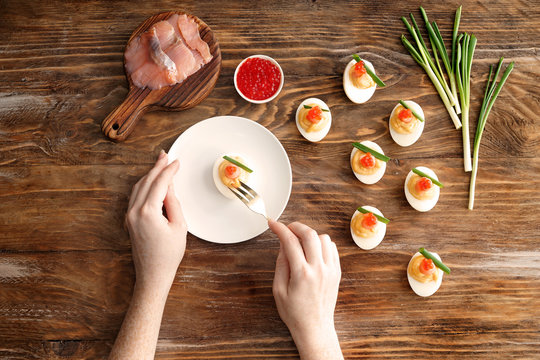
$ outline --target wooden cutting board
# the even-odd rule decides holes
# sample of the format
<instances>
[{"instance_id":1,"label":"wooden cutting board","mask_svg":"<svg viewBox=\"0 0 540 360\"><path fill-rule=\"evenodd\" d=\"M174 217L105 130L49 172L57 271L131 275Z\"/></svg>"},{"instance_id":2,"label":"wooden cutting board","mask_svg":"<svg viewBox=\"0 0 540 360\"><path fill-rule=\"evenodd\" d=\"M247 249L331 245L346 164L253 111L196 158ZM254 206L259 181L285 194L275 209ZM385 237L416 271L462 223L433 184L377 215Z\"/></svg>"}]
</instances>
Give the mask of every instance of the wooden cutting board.
<instances>
[{"instance_id":1,"label":"wooden cutting board","mask_svg":"<svg viewBox=\"0 0 540 360\"><path fill-rule=\"evenodd\" d=\"M147 112L156 110L173 111L180 111L196 106L208 96L215 86L220 73L222 60L219 44L215 38L209 26L195 16L186 14L190 18L194 19L197 24L201 38L209 45L210 52L213 57L211 61L182 82L172 86L166 86L160 89L154 90L147 88L142 89L134 85L130 75L126 74L129 84L129 91L124 101L102 121L102 132L113 141L123 141L130 135L139 119ZM180 15L184 12L165 12L150 17L138 26L129 39L128 45L141 34L151 28L155 23L167 19L175 13Z\"/></svg>"}]
</instances>

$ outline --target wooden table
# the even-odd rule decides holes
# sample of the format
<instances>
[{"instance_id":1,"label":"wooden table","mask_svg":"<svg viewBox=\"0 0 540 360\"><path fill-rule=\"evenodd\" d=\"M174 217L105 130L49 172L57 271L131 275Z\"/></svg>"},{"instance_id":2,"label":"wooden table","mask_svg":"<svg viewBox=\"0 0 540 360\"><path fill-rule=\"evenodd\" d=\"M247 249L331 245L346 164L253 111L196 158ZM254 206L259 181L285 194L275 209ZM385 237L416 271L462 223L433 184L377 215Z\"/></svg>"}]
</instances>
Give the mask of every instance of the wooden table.
<instances>
[{"instance_id":1,"label":"wooden table","mask_svg":"<svg viewBox=\"0 0 540 360\"><path fill-rule=\"evenodd\" d=\"M134 279L129 237L122 225L131 187L151 167L160 149L168 149L182 132L202 119L227 114L251 118L275 133L287 150L293 169L292 195L281 221L299 220L330 234L339 247L343 273L336 313L336 326L346 358L533 359L540 353L540 254L539 249L540 115L539 7L536 1L464 1L461 30L476 34L479 40L472 71L472 123L474 129L489 67L503 55L517 64L492 110L482 141L475 210L467 211L469 175L463 171L461 139L427 76L402 47L399 36L406 31L399 18L413 11L419 21L418 1L396 5L394 1L310 1L287 2L151 1L137 3L101 1L74 2L0 1L0 358L5 359L100 359L108 355L130 300ZM222 359L297 358L296 348L276 311L271 290L278 240L268 231L252 240L234 245L217 245L189 236L186 255L180 267L166 306L156 358ZM182 10L195 14L212 27L221 46L224 67L214 92L198 107L179 113L155 112L145 116L125 143L112 143L99 132L102 119L119 104L128 91L122 64L123 49L132 30L149 15L168 10ZM285 87L277 99L265 105L248 104L234 91L232 75L240 59L259 52L278 59L286 75ZM426 299L414 295L406 280L406 264L420 245L438 252L453 270L435 295ZM379 90L366 105L353 105L342 90L342 70L355 51L372 61L388 87ZM406 172L419 164L435 169L446 186L435 209L422 214L409 207L402 190ZM421 139L408 149L393 143L388 131L388 115L399 98L413 99L422 105L428 119ZM363 185L355 179L348 164L352 140L375 139L392 158L383 179L375 185ZM384 242L372 251L362 251L351 241L348 221L357 205L375 204L391 219ZM332 107L333 128L323 142L311 145L298 134L293 119L299 102L310 95L322 98ZM421 2L448 40L458 2Z\"/></svg>"}]
</instances>

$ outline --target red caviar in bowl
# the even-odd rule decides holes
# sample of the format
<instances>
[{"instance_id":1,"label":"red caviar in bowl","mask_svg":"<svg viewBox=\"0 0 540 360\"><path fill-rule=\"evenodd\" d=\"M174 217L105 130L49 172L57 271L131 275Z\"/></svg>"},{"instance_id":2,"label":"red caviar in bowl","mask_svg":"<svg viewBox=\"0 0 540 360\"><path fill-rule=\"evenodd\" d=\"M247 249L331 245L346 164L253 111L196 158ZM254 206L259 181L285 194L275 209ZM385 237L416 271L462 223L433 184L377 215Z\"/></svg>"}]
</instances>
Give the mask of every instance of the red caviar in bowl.
<instances>
[{"instance_id":1,"label":"red caviar in bowl","mask_svg":"<svg viewBox=\"0 0 540 360\"><path fill-rule=\"evenodd\" d=\"M279 68L269 60L258 57L253 57L245 60L239 68L236 79L238 90L247 98L258 101L268 99L278 92L281 82L281 73Z\"/></svg>"}]
</instances>

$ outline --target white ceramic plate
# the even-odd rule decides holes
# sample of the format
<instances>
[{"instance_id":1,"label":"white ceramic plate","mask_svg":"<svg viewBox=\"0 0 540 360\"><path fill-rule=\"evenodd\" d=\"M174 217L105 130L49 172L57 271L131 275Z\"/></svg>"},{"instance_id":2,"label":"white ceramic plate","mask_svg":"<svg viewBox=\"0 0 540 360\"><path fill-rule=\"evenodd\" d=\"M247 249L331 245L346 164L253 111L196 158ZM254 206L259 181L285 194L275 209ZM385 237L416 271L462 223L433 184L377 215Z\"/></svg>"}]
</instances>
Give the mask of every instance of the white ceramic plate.
<instances>
[{"instance_id":1,"label":"white ceramic plate","mask_svg":"<svg viewBox=\"0 0 540 360\"><path fill-rule=\"evenodd\" d=\"M251 239L268 229L267 221L260 215L253 213L239 199L227 199L217 189L213 181L212 168L217 157L227 153L244 154L254 164L250 164L254 171L250 177L250 184L264 198L268 216L277 220L285 208L289 199L292 183L292 173L288 156L278 139L266 128L249 119L233 116L219 116L202 121L192 126L180 135L169 150L169 162L179 158L180 168L174 179L175 192L182 206L189 232L195 236L208 241L218 243L236 243Z\"/></svg>"}]
</instances>

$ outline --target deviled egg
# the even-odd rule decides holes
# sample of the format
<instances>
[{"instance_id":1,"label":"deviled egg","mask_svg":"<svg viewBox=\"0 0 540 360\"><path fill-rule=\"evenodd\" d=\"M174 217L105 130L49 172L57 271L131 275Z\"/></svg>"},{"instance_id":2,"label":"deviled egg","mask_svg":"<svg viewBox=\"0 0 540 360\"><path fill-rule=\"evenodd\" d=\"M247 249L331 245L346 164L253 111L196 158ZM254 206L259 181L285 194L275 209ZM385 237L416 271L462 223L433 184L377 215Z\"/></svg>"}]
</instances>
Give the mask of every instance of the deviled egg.
<instances>
[{"instance_id":1,"label":"deviled egg","mask_svg":"<svg viewBox=\"0 0 540 360\"><path fill-rule=\"evenodd\" d=\"M332 121L331 113L329 108L324 101L317 98L308 98L301 103L298 108L296 114L296 124L299 131L303 137L312 142L317 142L323 139L328 133L330 129Z\"/></svg>"},{"instance_id":2,"label":"deviled egg","mask_svg":"<svg viewBox=\"0 0 540 360\"><path fill-rule=\"evenodd\" d=\"M437 259L437 262L449 273L450 269L443 264L440 257L437 253L431 253L422 248L421 250L412 256L407 268L407 275L408 281L413 291L419 296L426 297L433 295L439 288L442 282L444 272L435 262L432 258ZM426 258L424 254L430 254Z\"/></svg>"},{"instance_id":3,"label":"deviled egg","mask_svg":"<svg viewBox=\"0 0 540 360\"><path fill-rule=\"evenodd\" d=\"M405 147L412 145L417 141L423 132L425 120L424 114L422 109L418 104L413 101L408 100L403 102L407 105L408 108L404 107L400 102L395 106L389 118L389 127L391 136L398 145Z\"/></svg>"},{"instance_id":4,"label":"deviled egg","mask_svg":"<svg viewBox=\"0 0 540 360\"><path fill-rule=\"evenodd\" d=\"M375 248L384 238L386 230L386 224L390 221L385 218L381 211L374 207L370 206L362 206L356 210L351 219L350 228L352 237L355 243L361 248L365 250L369 250Z\"/></svg>"},{"instance_id":5,"label":"deviled egg","mask_svg":"<svg viewBox=\"0 0 540 360\"><path fill-rule=\"evenodd\" d=\"M348 98L353 102L359 104L367 102L373 95L376 89L377 85L371 76L366 72L366 65L375 75L375 70L371 62L357 58L350 61L346 67L343 76L343 84L344 90Z\"/></svg>"},{"instance_id":6,"label":"deviled egg","mask_svg":"<svg viewBox=\"0 0 540 360\"><path fill-rule=\"evenodd\" d=\"M222 195L230 199L234 199L237 197L228 188L238 188L240 185L240 181L247 183L250 177L250 173L253 171L246 165L248 164L243 157L236 155L225 155L218 157L214 163L213 170L213 179L216 187Z\"/></svg>"},{"instance_id":7,"label":"deviled egg","mask_svg":"<svg viewBox=\"0 0 540 360\"><path fill-rule=\"evenodd\" d=\"M439 182L436 174L430 169L426 167L416 167L409 172L405 180L404 189L407 200L414 209L421 212L425 212L431 210L436 204L439 198L440 188L442 188L443 184Z\"/></svg>"},{"instance_id":8,"label":"deviled egg","mask_svg":"<svg viewBox=\"0 0 540 360\"><path fill-rule=\"evenodd\" d=\"M373 184L379 181L384 175L386 167L386 162L390 159L384 155L384 151L376 143L369 141L363 141L359 143L353 143L353 149L350 156L351 167L355 176L356 176L358 180L365 184Z\"/></svg>"}]
</instances>

